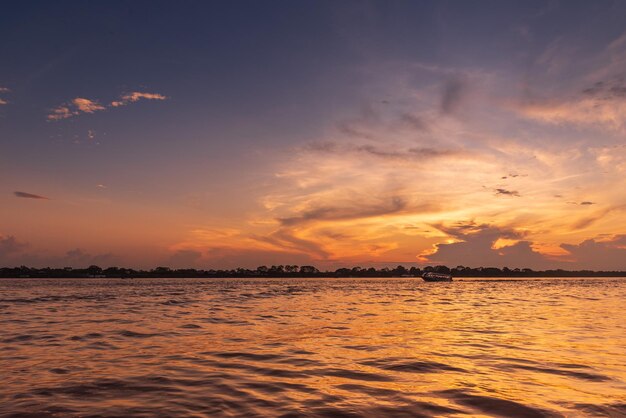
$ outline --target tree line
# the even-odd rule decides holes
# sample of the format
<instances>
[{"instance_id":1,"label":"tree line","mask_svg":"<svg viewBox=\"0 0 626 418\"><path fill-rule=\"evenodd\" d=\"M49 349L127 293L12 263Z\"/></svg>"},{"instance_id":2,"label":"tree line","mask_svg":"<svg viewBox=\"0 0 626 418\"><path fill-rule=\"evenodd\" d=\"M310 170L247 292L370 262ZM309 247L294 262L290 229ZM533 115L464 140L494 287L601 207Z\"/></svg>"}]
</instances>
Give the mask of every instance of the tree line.
<instances>
[{"instance_id":1,"label":"tree line","mask_svg":"<svg viewBox=\"0 0 626 418\"><path fill-rule=\"evenodd\" d=\"M103 268L93 265L86 268L74 268L70 267L60 268L30 268L25 266L0 268L0 278L210 278L299 277L418 277L427 272L433 272L449 274L456 277L626 277L626 271L563 270L559 269L538 271L527 268L511 268L482 267L474 268L459 266L451 268L442 265L434 266L427 266L422 268L398 266L394 268L385 267L378 269L372 267L368 268L357 267L347 268L340 268L333 271L321 271L313 266L282 265L260 266L255 269L238 268L232 269L193 269L189 268L177 269L166 267L158 267L148 270L113 267Z\"/></svg>"}]
</instances>

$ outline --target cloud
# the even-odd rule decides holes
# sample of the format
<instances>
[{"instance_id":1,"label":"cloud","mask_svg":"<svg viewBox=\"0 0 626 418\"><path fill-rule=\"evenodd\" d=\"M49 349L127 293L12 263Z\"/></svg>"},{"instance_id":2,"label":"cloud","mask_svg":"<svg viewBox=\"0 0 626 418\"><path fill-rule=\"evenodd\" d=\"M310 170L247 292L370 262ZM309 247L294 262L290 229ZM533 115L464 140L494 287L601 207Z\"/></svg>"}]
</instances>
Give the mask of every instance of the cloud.
<instances>
[{"instance_id":1,"label":"cloud","mask_svg":"<svg viewBox=\"0 0 626 418\"><path fill-rule=\"evenodd\" d=\"M168 260L167 264L174 268L187 268L198 267L198 263L202 260L202 252L193 250L186 249L188 250L179 250L174 253Z\"/></svg>"},{"instance_id":2,"label":"cloud","mask_svg":"<svg viewBox=\"0 0 626 418\"><path fill-rule=\"evenodd\" d=\"M457 111L463 99L466 88L465 82L458 77L454 77L447 80L444 85L441 100L440 109L442 114L452 114Z\"/></svg>"},{"instance_id":3,"label":"cloud","mask_svg":"<svg viewBox=\"0 0 626 418\"><path fill-rule=\"evenodd\" d=\"M578 268L598 270L626 270L626 235L617 235L607 240L588 239L576 245L568 244L561 244L561 248L567 251L574 259L573 265Z\"/></svg>"},{"instance_id":4,"label":"cloud","mask_svg":"<svg viewBox=\"0 0 626 418\"><path fill-rule=\"evenodd\" d=\"M95 101L83 98L76 98L72 100L72 102L79 112L88 113L93 113L96 111L104 110L106 108Z\"/></svg>"},{"instance_id":5,"label":"cloud","mask_svg":"<svg viewBox=\"0 0 626 418\"><path fill-rule=\"evenodd\" d=\"M330 256L329 252L323 249L322 245L314 241L298 237L292 231L287 228L282 228L268 235L264 236L253 235L251 238L264 243L269 244L279 250L290 252L302 253L322 259L326 259Z\"/></svg>"},{"instance_id":6,"label":"cloud","mask_svg":"<svg viewBox=\"0 0 626 418\"><path fill-rule=\"evenodd\" d=\"M554 262L549 260L542 254L534 250L530 241L520 240L524 234L512 229L498 227L486 224L463 223L448 227L441 225L433 225L438 229L455 238L458 242L435 244L434 249L419 256L421 260L429 264L443 264L451 266L463 265L473 267L503 267L518 268L527 267L538 269L545 268ZM511 245L495 248L495 244L499 239L518 240Z\"/></svg>"},{"instance_id":7,"label":"cloud","mask_svg":"<svg viewBox=\"0 0 626 418\"><path fill-rule=\"evenodd\" d=\"M496 188L494 191L496 195L520 197L520 195L518 191L513 190L509 190L501 188Z\"/></svg>"},{"instance_id":8,"label":"cloud","mask_svg":"<svg viewBox=\"0 0 626 418\"><path fill-rule=\"evenodd\" d=\"M79 97L71 100L69 103L53 108L46 118L49 120L57 120L64 119L84 113L89 113L89 114L106 109L106 107L98 103L97 101Z\"/></svg>"},{"instance_id":9,"label":"cloud","mask_svg":"<svg viewBox=\"0 0 626 418\"><path fill-rule=\"evenodd\" d=\"M305 210L297 216L279 219L280 223L285 226L291 226L304 223L311 221L331 221L367 218L377 216L381 216L398 213L407 207L407 203L402 197L396 196L392 196L388 201L384 201L377 204L346 206L324 206Z\"/></svg>"},{"instance_id":10,"label":"cloud","mask_svg":"<svg viewBox=\"0 0 626 418\"><path fill-rule=\"evenodd\" d=\"M136 102L142 99L151 100L166 100L167 98L166 96L156 93L136 92L132 92L120 96L120 100L115 101L111 102L111 107L118 107L126 105L130 103Z\"/></svg>"},{"instance_id":11,"label":"cloud","mask_svg":"<svg viewBox=\"0 0 626 418\"><path fill-rule=\"evenodd\" d=\"M0 93L7 93L11 91L9 89L4 87L0 87ZM8 103L8 101L2 98L0 98L0 105L7 105Z\"/></svg>"},{"instance_id":12,"label":"cloud","mask_svg":"<svg viewBox=\"0 0 626 418\"><path fill-rule=\"evenodd\" d=\"M582 93L588 97L592 97L598 100L615 100L626 99L626 82L623 76L610 79L606 81L598 81L591 86L583 90Z\"/></svg>"},{"instance_id":13,"label":"cloud","mask_svg":"<svg viewBox=\"0 0 626 418\"><path fill-rule=\"evenodd\" d=\"M6 256L15 254L20 252L27 248L28 244L20 242L13 236L0 236L0 261Z\"/></svg>"},{"instance_id":14,"label":"cloud","mask_svg":"<svg viewBox=\"0 0 626 418\"><path fill-rule=\"evenodd\" d=\"M400 117L400 121L404 124L419 131L428 131L429 127L428 123L421 117L411 114L407 113L403 113Z\"/></svg>"},{"instance_id":15,"label":"cloud","mask_svg":"<svg viewBox=\"0 0 626 418\"><path fill-rule=\"evenodd\" d=\"M15 191L14 194L15 196L20 198L37 199L50 200L49 198L44 196L28 193L19 191Z\"/></svg>"},{"instance_id":16,"label":"cloud","mask_svg":"<svg viewBox=\"0 0 626 418\"><path fill-rule=\"evenodd\" d=\"M591 86L563 97L554 97L549 99L534 97L528 97L517 107L523 116L543 122L553 124L571 124L581 126L590 126L594 125L611 130L623 130L626 126L626 83L622 76L604 81L598 81Z\"/></svg>"},{"instance_id":17,"label":"cloud","mask_svg":"<svg viewBox=\"0 0 626 418\"><path fill-rule=\"evenodd\" d=\"M330 153L334 154L341 153L367 154L367 155L381 159L415 161L448 157L467 158L473 158L476 156L469 151L462 149L450 149L431 147L426 146L422 147L414 147L402 149L394 149L388 146L383 148L370 144L359 145L351 143L346 143L340 144L336 142L328 141L323 142L314 142L307 145L306 150L323 153Z\"/></svg>"},{"instance_id":18,"label":"cloud","mask_svg":"<svg viewBox=\"0 0 626 418\"><path fill-rule=\"evenodd\" d=\"M74 249L66 252L64 257L60 258L59 261L62 264L74 267L87 267L90 265L98 265L102 266L110 264L114 261L114 256L110 253L92 255L79 248Z\"/></svg>"},{"instance_id":19,"label":"cloud","mask_svg":"<svg viewBox=\"0 0 626 418\"><path fill-rule=\"evenodd\" d=\"M51 111L47 116L48 121L49 120L59 120L69 118L79 113L76 112L71 110L68 106L64 105L51 109Z\"/></svg>"},{"instance_id":20,"label":"cloud","mask_svg":"<svg viewBox=\"0 0 626 418\"><path fill-rule=\"evenodd\" d=\"M570 226L574 230L582 230L587 228L591 226L597 222L605 219L611 212L625 210L626 206L622 205L622 206L609 207L601 210L599 210L592 214L576 221ZM583 205L584 202L579 205Z\"/></svg>"},{"instance_id":21,"label":"cloud","mask_svg":"<svg viewBox=\"0 0 626 418\"><path fill-rule=\"evenodd\" d=\"M150 100L167 100L166 96L156 93L134 92L121 95L119 100L113 101L107 106L101 104L96 100L94 100L78 97L51 110L47 117L48 121L53 121L65 119L85 113L91 114L100 111L106 110L107 108L124 106L128 104L136 102L143 99Z\"/></svg>"}]
</instances>

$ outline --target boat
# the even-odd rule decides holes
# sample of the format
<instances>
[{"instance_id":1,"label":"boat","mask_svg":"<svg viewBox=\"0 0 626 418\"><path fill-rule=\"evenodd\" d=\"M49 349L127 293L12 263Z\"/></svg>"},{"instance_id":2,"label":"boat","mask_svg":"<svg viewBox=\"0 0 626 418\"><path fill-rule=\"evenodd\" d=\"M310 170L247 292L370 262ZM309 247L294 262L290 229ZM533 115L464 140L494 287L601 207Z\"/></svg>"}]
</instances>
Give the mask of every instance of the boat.
<instances>
[{"instance_id":1,"label":"boat","mask_svg":"<svg viewBox=\"0 0 626 418\"><path fill-rule=\"evenodd\" d=\"M448 274L439 273L431 272L427 272L422 275L423 280L429 282L448 282L452 281L452 276Z\"/></svg>"}]
</instances>

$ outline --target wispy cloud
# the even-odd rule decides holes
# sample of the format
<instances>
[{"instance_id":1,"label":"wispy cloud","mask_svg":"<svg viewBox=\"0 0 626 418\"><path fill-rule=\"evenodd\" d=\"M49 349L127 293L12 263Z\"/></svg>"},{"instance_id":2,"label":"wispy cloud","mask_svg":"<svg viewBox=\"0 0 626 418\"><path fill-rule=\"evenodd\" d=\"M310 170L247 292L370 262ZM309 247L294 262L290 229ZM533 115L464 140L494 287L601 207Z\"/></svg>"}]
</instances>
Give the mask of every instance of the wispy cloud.
<instances>
[{"instance_id":1,"label":"wispy cloud","mask_svg":"<svg viewBox=\"0 0 626 418\"><path fill-rule=\"evenodd\" d=\"M446 81L443 88L440 107L442 114L452 114L458 109L463 99L466 88L465 82L457 76Z\"/></svg>"},{"instance_id":2,"label":"wispy cloud","mask_svg":"<svg viewBox=\"0 0 626 418\"><path fill-rule=\"evenodd\" d=\"M0 93L7 93L11 90L5 87L0 87ZM7 105L8 103L9 102L1 97L0 98L0 105Z\"/></svg>"},{"instance_id":3,"label":"wispy cloud","mask_svg":"<svg viewBox=\"0 0 626 418\"><path fill-rule=\"evenodd\" d=\"M394 196L388 201L372 205L363 205L361 204L350 207L328 206L307 209L297 216L279 219L280 223L285 226L291 226L312 221L325 221L359 219L398 213L407 207L407 203L401 196Z\"/></svg>"},{"instance_id":4,"label":"wispy cloud","mask_svg":"<svg viewBox=\"0 0 626 418\"><path fill-rule=\"evenodd\" d=\"M21 198L36 199L51 200L47 197L35 194L24 192L19 191L15 191L14 194L16 197Z\"/></svg>"},{"instance_id":5,"label":"wispy cloud","mask_svg":"<svg viewBox=\"0 0 626 418\"><path fill-rule=\"evenodd\" d=\"M550 97L543 97L536 94L530 94L519 103L513 106L524 117L551 124L565 126L570 125L592 127L594 126L611 130L621 130L626 129L626 81L623 76L619 76L597 81L580 89L571 89L565 93L557 94L553 93Z\"/></svg>"},{"instance_id":6,"label":"wispy cloud","mask_svg":"<svg viewBox=\"0 0 626 418\"><path fill-rule=\"evenodd\" d=\"M52 109L51 110L47 117L48 120L59 120L68 118L78 114L77 112L70 110L70 107L66 105L62 105Z\"/></svg>"},{"instance_id":7,"label":"wispy cloud","mask_svg":"<svg viewBox=\"0 0 626 418\"><path fill-rule=\"evenodd\" d=\"M92 113L106 109L105 107L94 100L79 97L70 101L69 103L53 108L46 118L49 120L59 120L68 118L84 113Z\"/></svg>"},{"instance_id":8,"label":"wispy cloud","mask_svg":"<svg viewBox=\"0 0 626 418\"><path fill-rule=\"evenodd\" d=\"M111 102L111 107L118 107L126 105L130 103L136 102L143 99L148 100L165 100L168 98L163 95L155 93L137 92L133 92L125 94L121 95L119 100Z\"/></svg>"},{"instance_id":9,"label":"wispy cloud","mask_svg":"<svg viewBox=\"0 0 626 418\"><path fill-rule=\"evenodd\" d=\"M50 121L55 121L65 119L85 113L91 114L96 112L105 110L109 108L114 108L124 106L142 100L167 100L166 96L157 93L137 92L132 92L121 95L119 100L112 101L109 105L102 105L99 101L80 97L75 98L70 101L50 110L46 118Z\"/></svg>"},{"instance_id":10,"label":"wispy cloud","mask_svg":"<svg viewBox=\"0 0 626 418\"><path fill-rule=\"evenodd\" d=\"M520 195L518 191L513 190L509 190L501 188L496 188L494 191L496 195L520 197Z\"/></svg>"}]
</instances>

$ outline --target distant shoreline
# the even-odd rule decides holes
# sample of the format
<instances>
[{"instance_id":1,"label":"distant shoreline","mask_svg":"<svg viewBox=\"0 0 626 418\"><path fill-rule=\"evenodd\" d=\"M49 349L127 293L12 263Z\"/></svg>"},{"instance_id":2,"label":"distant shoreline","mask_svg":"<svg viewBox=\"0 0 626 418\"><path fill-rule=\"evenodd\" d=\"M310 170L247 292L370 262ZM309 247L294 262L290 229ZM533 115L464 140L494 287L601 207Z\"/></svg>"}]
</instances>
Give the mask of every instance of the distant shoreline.
<instances>
[{"instance_id":1,"label":"distant shoreline","mask_svg":"<svg viewBox=\"0 0 626 418\"><path fill-rule=\"evenodd\" d=\"M517 269L485 267L473 268L459 266L451 269L445 266L429 266L422 269L414 267L406 268L402 266L381 269L356 267L350 268L341 268L334 271L321 271L313 266L282 265L269 267L261 266L255 269L248 269L240 268L225 270L211 269L172 269L168 267L159 267L149 270L138 270L126 268L114 267L103 268L94 265L87 268L77 269L68 267L64 268L50 268L8 267L0 268L0 278L14 279L27 278L83 278L87 279L108 278L263 278L420 278L423 273L430 272L450 274L456 278L569 278L592 277L626 277L626 271L602 271L580 270L573 271L560 269L536 271L527 268Z\"/></svg>"}]
</instances>

